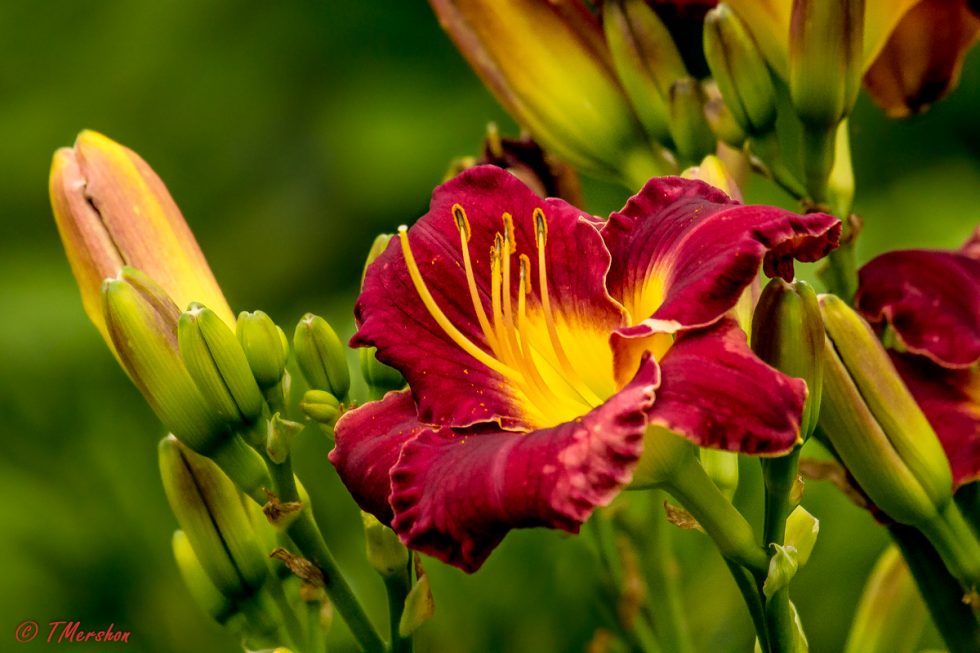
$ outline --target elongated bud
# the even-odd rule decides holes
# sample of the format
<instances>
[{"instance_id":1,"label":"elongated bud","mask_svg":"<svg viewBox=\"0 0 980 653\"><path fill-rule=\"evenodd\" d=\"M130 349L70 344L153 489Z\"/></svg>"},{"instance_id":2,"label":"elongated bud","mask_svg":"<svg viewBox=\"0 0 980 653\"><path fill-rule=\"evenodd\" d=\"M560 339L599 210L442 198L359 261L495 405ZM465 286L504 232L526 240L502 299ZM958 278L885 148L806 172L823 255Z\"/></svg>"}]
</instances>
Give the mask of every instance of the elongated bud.
<instances>
[{"instance_id":1,"label":"elongated bud","mask_svg":"<svg viewBox=\"0 0 980 653\"><path fill-rule=\"evenodd\" d=\"M865 0L794 0L790 24L789 75L790 94L796 112L805 125L818 129L833 128L850 113L859 91L863 69L863 45Z\"/></svg>"},{"instance_id":2,"label":"elongated bud","mask_svg":"<svg viewBox=\"0 0 980 653\"><path fill-rule=\"evenodd\" d=\"M429 0L441 24L487 86L515 119L546 149L577 167L615 176L628 167L642 167L647 178L665 167L651 152L641 126L614 72L598 18L582 3L554 3L535 0L511 0L491 3L483 0Z\"/></svg>"},{"instance_id":3,"label":"elongated bud","mask_svg":"<svg viewBox=\"0 0 980 653\"><path fill-rule=\"evenodd\" d=\"M207 452L229 436L225 424L209 407L184 365L179 352L177 337L178 308L160 287L146 275L135 269L124 267L119 279L107 279L102 288L104 320L110 340L121 364L165 427L194 450Z\"/></svg>"},{"instance_id":4,"label":"elongated bud","mask_svg":"<svg viewBox=\"0 0 980 653\"><path fill-rule=\"evenodd\" d=\"M647 134L655 140L667 145L671 143L669 124L669 94L671 83L689 75L668 29L644 0L611 0L602 4L603 24L606 40L616 72Z\"/></svg>"},{"instance_id":5,"label":"elongated bud","mask_svg":"<svg viewBox=\"0 0 980 653\"><path fill-rule=\"evenodd\" d=\"M245 357L257 384L263 391L274 387L282 380L288 355L285 339L280 330L268 315L261 311L243 312L239 314L236 326L236 333Z\"/></svg>"},{"instance_id":6,"label":"elongated bud","mask_svg":"<svg viewBox=\"0 0 980 653\"><path fill-rule=\"evenodd\" d=\"M198 245L164 184L143 159L129 149L94 131L83 131L78 136L73 148L62 148L55 153L50 172L50 199L61 240L81 293L84 309L111 347L99 297L103 279L117 277L125 265L138 268L156 281L179 307L198 300L210 306L230 325L233 321L233 316Z\"/></svg>"},{"instance_id":7,"label":"elongated bud","mask_svg":"<svg viewBox=\"0 0 980 653\"><path fill-rule=\"evenodd\" d=\"M896 651L911 650L910 645L919 641L926 623L927 612L915 582L896 546L890 546L881 556L875 564L866 584L853 622L844 653L892 653Z\"/></svg>"},{"instance_id":8,"label":"elongated bud","mask_svg":"<svg viewBox=\"0 0 980 653\"><path fill-rule=\"evenodd\" d=\"M707 80L701 84L706 98L704 109L705 118L712 132L718 140L736 149L742 148L748 136L742 127L736 120L730 109L723 100L716 84L713 80Z\"/></svg>"},{"instance_id":9,"label":"elongated bud","mask_svg":"<svg viewBox=\"0 0 980 653\"><path fill-rule=\"evenodd\" d=\"M171 435L161 441L159 448L160 471L168 501L197 558L210 579L221 593L230 598L249 597L259 590L266 580L268 571L234 484L213 462L191 451Z\"/></svg>"},{"instance_id":10,"label":"elongated bud","mask_svg":"<svg viewBox=\"0 0 980 653\"><path fill-rule=\"evenodd\" d=\"M231 329L213 311L196 302L180 316L178 327L179 347L186 367L211 409L234 429L253 422L261 415L263 401L262 396L241 346Z\"/></svg>"},{"instance_id":11,"label":"elongated bud","mask_svg":"<svg viewBox=\"0 0 980 653\"><path fill-rule=\"evenodd\" d=\"M330 429L334 427L340 415L341 405L339 400L333 395L326 391L313 389L306 392L300 402L299 407L308 418Z\"/></svg>"},{"instance_id":12,"label":"elongated bud","mask_svg":"<svg viewBox=\"0 0 980 653\"><path fill-rule=\"evenodd\" d=\"M951 471L943 449L933 429L896 371L883 347L875 336L871 328L859 315L836 296L823 295L820 302L828 335L840 360L858 388L865 402L894 450L917 479L929 497L938 505L942 505L950 499L952 483Z\"/></svg>"},{"instance_id":13,"label":"elongated bud","mask_svg":"<svg viewBox=\"0 0 980 653\"><path fill-rule=\"evenodd\" d=\"M346 397L350 384L349 370L346 359L345 349L340 339L328 323L321 317L308 313L302 319L297 326L294 336L293 343L296 359L306 380L311 388L327 391L339 398Z\"/></svg>"},{"instance_id":14,"label":"elongated bud","mask_svg":"<svg viewBox=\"0 0 980 653\"><path fill-rule=\"evenodd\" d=\"M402 572L406 569L409 558L408 551L393 531L368 513L361 512L365 536L367 558L372 567L384 578L388 578Z\"/></svg>"},{"instance_id":15,"label":"elongated bud","mask_svg":"<svg viewBox=\"0 0 980 653\"><path fill-rule=\"evenodd\" d=\"M176 530L172 539L172 548L179 572L185 584L201 609L210 617L218 623L223 625L236 614L234 602L226 596L222 594L211 580L198 560L184 531Z\"/></svg>"},{"instance_id":16,"label":"elongated bud","mask_svg":"<svg viewBox=\"0 0 980 653\"><path fill-rule=\"evenodd\" d=\"M682 161L696 162L714 151L716 142L704 114L704 96L698 81L690 77L685 77L677 80L670 86L669 97L670 131L678 154Z\"/></svg>"},{"instance_id":17,"label":"elongated bud","mask_svg":"<svg viewBox=\"0 0 980 653\"><path fill-rule=\"evenodd\" d=\"M377 395L383 395L385 392L404 388L406 383L404 377L395 369L378 361L376 357L376 349L372 347L367 347L359 349L360 370L365 381Z\"/></svg>"},{"instance_id":18,"label":"elongated bud","mask_svg":"<svg viewBox=\"0 0 980 653\"><path fill-rule=\"evenodd\" d=\"M801 378L806 382L808 391L801 423L801 436L804 440L811 435L816 426L822 396L823 374L824 327L816 295L811 286L803 281L785 282L779 278L771 280L762 293L753 316L751 341L753 350L761 359L790 376Z\"/></svg>"},{"instance_id":19,"label":"elongated bud","mask_svg":"<svg viewBox=\"0 0 980 653\"><path fill-rule=\"evenodd\" d=\"M776 96L769 70L759 49L745 25L727 5L721 4L707 14L704 25L704 51L707 62L724 100L738 124L750 135L766 134L774 129L776 118Z\"/></svg>"}]
</instances>

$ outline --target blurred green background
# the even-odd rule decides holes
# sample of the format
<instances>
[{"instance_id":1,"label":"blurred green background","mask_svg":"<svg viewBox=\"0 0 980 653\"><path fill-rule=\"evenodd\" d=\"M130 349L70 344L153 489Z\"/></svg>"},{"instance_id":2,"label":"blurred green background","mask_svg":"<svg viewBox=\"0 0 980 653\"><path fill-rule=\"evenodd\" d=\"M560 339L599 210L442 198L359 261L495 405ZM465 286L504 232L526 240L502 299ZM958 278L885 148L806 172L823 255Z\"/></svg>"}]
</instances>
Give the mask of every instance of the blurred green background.
<instances>
[{"instance_id":1,"label":"blurred green background","mask_svg":"<svg viewBox=\"0 0 980 653\"><path fill-rule=\"evenodd\" d=\"M45 650L45 643L17 644L13 632L21 621L71 619L97 629L110 624L133 633L127 651L239 651L235 641L198 611L176 574L169 541L175 526L159 484L155 443L162 430L85 318L50 215L46 178L51 153L85 127L99 130L139 151L169 185L235 309L264 309L288 329L307 310L324 314L347 336L353 331L350 309L365 252L375 234L420 216L452 157L477 152L486 122L494 119L508 131L514 127L459 57L423 1L253 3L213 0L156 3L4 0L0 10L0 376L0 650ZM886 121L864 98L852 122L859 211L868 221L860 257L895 247L955 247L980 219L980 56L974 52L958 92L925 116L905 122ZM600 621L595 602L595 564L584 541L544 531L522 531L509 536L481 571L471 576L428 561L438 613L419 633L420 652L583 651ZM867 571L886 541L885 532L828 486L810 483L805 503L822 521L820 540L810 563L794 583L794 596L816 653L839 651ZM720 559L697 532L676 532L686 607L700 651L748 651L752 637L748 619ZM360 519L325 458L329 442L308 432L300 465L328 538L378 624L384 624L384 591L363 560ZM760 523L759 476L754 461L744 461L738 504ZM594 213L618 208L628 193L592 181L586 185ZM749 200L787 201L762 183L747 192ZM333 635L337 651L353 650L338 619ZM106 646L77 644L75 650L107 650Z\"/></svg>"}]
</instances>

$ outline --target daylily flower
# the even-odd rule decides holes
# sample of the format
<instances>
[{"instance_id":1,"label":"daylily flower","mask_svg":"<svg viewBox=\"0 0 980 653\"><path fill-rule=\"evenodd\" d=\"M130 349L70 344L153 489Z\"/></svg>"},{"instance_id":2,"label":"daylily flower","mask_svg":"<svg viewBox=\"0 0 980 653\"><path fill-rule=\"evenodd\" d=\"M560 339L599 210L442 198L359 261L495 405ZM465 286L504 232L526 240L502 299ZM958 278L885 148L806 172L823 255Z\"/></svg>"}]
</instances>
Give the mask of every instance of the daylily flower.
<instances>
[{"instance_id":1,"label":"daylily flower","mask_svg":"<svg viewBox=\"0 0 980 653\"><path fill-rule=\"evenodd\" d=\"M841 224L826 214L799 215L774 207L744 206L701 181L656 177L606 222L557 199L541 199L511 174L490 165L470 169L435 190L428 213L398 235L368 269L355 311L359 327L351 345L376 347L378 359L403 373L410 387L346 413L336 425L336 447L329 457L359 505L393 528L405 544L468 571L475 571L511 528L544 526L576 532L597 506L605 505L628 483L642 454L648 425L666 427L702 446L756 454L784 453L798 441L805 386L756 359L730 312L762 266L767 275L792 279L794 259L812 262L836 246Z\"/></svg>"},{"instance_id":2,"label":"daylily flower","mask_svg":"<svg viewBox=\"0 0 980 653\"><path fill-rule=\"evenodd\" d=\"M890 354L897 369L939 437L952 467L954 489L980 478L980 247L979 229L959 251L904 250L886 253L866 264L859 273L860 287L855 300L857 307L870 322L882 330L889 327L898 345Z\"/></svg>"}]
</instances>

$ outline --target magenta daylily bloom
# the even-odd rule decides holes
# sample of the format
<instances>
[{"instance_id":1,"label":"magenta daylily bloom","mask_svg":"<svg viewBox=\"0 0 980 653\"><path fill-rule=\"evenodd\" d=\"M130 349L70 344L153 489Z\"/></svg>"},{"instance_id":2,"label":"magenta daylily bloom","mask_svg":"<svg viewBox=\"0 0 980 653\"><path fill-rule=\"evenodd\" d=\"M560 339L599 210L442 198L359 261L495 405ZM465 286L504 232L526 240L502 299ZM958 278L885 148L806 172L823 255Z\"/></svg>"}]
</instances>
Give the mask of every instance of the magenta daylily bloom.
<instances>
[{"instance_id":1,"label":"magenta daylily bloom","mask_svg":"<svg viewBox=\"0 0 980 653\"><path fill-rule=\"evenodd\" d=\"M871 323L880 328L890 327L903 351L891 352L897 369L935 430L950 461L955 488L980 478L980 233L979 229L959 251L904 250L886 253L866 264L859 273L859 290L855 300L857 307Z\"/></svg>"},{"instance_id":2,"label":"magenta daylily bloom","mask_svg":"<svg viewBox=\"0 0 980 653\"><path fill-rule=\"evenodd\" d=\"M597 506L607 504L631 480L648 424L664 425L703 446L755 453L779 453L796 443L806 386L761 363L747 346L745 336L728 315L761 266L769 273L792 278L793 259L816 260L836 245L840 228L837 219L821 214L801 216L776 208L743 206L702 182L673 178L655 179L606 223L558 199L541 199L511 174L490 165L470 169L435 190L429 211L369 266L355 311L359 326L351 345L376 347L378 359L402 372L411 387L345 414L338 423L331 460L360 506L391 526L407 545L468 571L475 571L512 527L546 526L575 532Z\"/></svg>"}]
</instances>

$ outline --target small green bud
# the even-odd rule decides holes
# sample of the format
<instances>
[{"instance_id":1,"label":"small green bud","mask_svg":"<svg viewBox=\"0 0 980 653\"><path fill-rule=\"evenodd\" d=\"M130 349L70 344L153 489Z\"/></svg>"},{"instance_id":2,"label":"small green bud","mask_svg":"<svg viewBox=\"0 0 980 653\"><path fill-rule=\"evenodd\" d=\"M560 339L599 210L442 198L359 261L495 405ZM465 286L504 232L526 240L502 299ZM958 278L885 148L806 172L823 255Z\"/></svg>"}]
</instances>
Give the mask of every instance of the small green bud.
<instances>
[{"instance_id":1,"label":"small green bud","mask_svg":"<svg viewBox=\"0 0 980 653\"><path fill-rule=\"evenodd\" d=\"M724 100L738 124L750 135L766 134L774 129L776 120L776 95L769 71L763 56L746 26L726 4L720 4L706 15L704 26L704 51L707 62Z\"/></svg>"},{"instance_id":2,"label":"small green bud","mask_svg":"<svg viewBox=\"0 0 980 653\"><path fill-rule=\"evenodd\" d=\"M367 512L361 512L365 536L367 558L372 567L384 578L388 578L397 574L406 569L409 558L408 551L393 531Z\"/></svg>"},{"instance_id":3,"label":"small green bud","mask_svg":"<svg viewBox=\"0 0 980 653\"><path fill-rule=\"evenodd\" d=\"M359 350L359 356L361 372L366 383L379 394L394 390L399 390L405 387L406 382L403 376L395 369L378 361L376 357L376 349L372 347L366 347Z\"/></svg>"},{"instance_id":4,"label":"small green bud","mask_svg":"<svg viewBox=\"0 0 980 653\"><path fill-rule=\"evenodd\" d=\"M700 452L701 464L707 474L727 499L731 500L737 490L739 481L739 464L738 453L714 449L702 449Z\"/></svg>"},{"instance_id":5,"label":"small green bud","mask_svg":"<svg viewBox=\"0 0 980 653\"><path fill-rule=\"evenodd\" d=\"M288 458L295 437L304 429L303 424L282 418L278 412L269 421L268 429L267 452L271 460L277 464L282 464Z\"/></svg>"},{"instance_id":6,"label":"small green bud","mask_svg":"<svg viewBox=\"0 0 980 653\"><path fill-rule=\"evenodd\" d=\"M180 317L178 325L178 338L181 354L188 371L211 408L216 413L233 429L252 423L262 414L263 399L242 348L231 329L211 310L199 304L192 304Z\"/></svg>"},{"instance_id":7,"label":"small green bud","mask_svg":"<svg viewBox=\"0 0 980 653\"><path fill-rule=\"evenodd\" d=\"M161 476L168 501L196 556L211 581L224 596L234 599L252 596L262 587L268 577L268 569L234 485L211 460L194 453L171 436L162 440L158 450Z\"/></svg>"},{"instance_id":8,"label":"small green bud","mask_svg":"<svg viewBox=\"0 0 980 653\"><path fill-rule=\"evenodd\" d=\"M695 78L684 77L674 81L670 87L668 96L669 102L670 132L678 154L683 161L694 162L699 161L716 150L716 141L705 117L704 110L705 99L699 83Z\"/></svg>"},{"instance_id":9,"label":"small green bud","mask_svg":"<svg viewBox=\"0 0 980 653\"><path fill-rule=\"evenodd\" d=\"M769 570L763 586L763 592L767 599L771 599L778 591L787 587L799 569L798 553L793 546L784 546L774 543L770 545L775 551L775 555L771 556Z\"/></svg>"},{"instance_id":10,"label":"small green bud","mask_svg":"<svg viewBox=\"0 0 980 653\"><path fill-rule=\"evenodd\" d=\"M789 516L786 523L784 544L794 547L797 553L797 561L800 568L804 567L808 561L816 542L819 531L819 521L801 506L797 506Z\"/></svg>"},{"instance_id":11,"label":"small green bud","mask_svg":"<svg viewBox=\"0 0 980 653\"><path fill-rule=\"evenodd\" d=\"M206 614L219 624L226 624L236 613L235 603L220 592L208 576L198 560L184 531L176 530L172 539L172 549L178 569L183 580L189 591L200 607Z\"/></svg>"},{"instance_id":12,"label":"small green bud","mask_svg":"<svg viewBox=\"0 0 980 653\"><path fill-rule=\"evenodd\" d=\"M664 145L670 145L668 97L671 84L676 80L689 75L668 29L644 0L610 0L602 4L603 24L607 43L617 75L647 134Z\"/></svg>"},{"instance_id":13,"label":"small green bud","mask_svg":"<svg viewBox=\"0 0 980 653\"><path fill-rule=\"evenodd\" d=\"M259 387L264 391L276 386L282 380L288 355L288 344L281 330L266 313L261 311L243 312L238 315L236 330L239 341L253 375Z\"/></svg>"},{"instance_id":14,"label":"small green bud","mask_svg":"<svg viewBox=\"0 0 980 653\"><path fill-rule=\"evenodd\" d=\"M785 282L778 277L769 282L760 297L753 316L751 341L754 352L764 361L790 376L803 379L807 385L807 395L801 420L801 436L804 440L811 435L816 426L822 396L823 374L824 327L816 295L811 286L803 281Z\"/></svg>"},{"instance_id":15,"label":"small green bud","mask_svg":"<svg viewBox=\"0 0 980 653\"><path fill-rule=\"evenodd\" d=\"M179 352L177 334L179 310L158 284L135 268L124 267L118 279L106 279L102 286L103 313L108 334L120 362L149 405L166 428L193 449L206 453L217 446L229 436L226 426L211 410L186 369Z\"/></svg>"},{"instance_id":16,"label":"small green bud","mask_svg":"<svg viewBox=\"0 0 980 653\"><path fill-rule=\"evenodd\" d=\"M329 324L321 317L308 313L302 319L297 326L294 336L293 342L296 359L310 387L314 389L325 390L340 398L346 397L349 389L350 379L344 345Z\"/></svg>"},{"instance_id":17,"label":"small green bud","mask_svg":"<svg viewBox=\"0 0 980 653\"><path fill-rule=\"evenodd\" d=\"M790 24L789 81L791 99L797 114L806 127L822 130L833 128L850 113L859 91L863 69L863 47L865 0L794 0Z\"/></svg>"},{"instance_id":18,"label":"small green bud","mask_svg":"<svg viewBox=\"0 0 980 653\"><path fill-rule=\"evenodd\" d=\"M326 427L332 429L340 415L341 405L338 399L328 392L321 390L308 390L299 404L300 409L306 414L308 418Z\"/></svg>"},{"instance_id":19,"label":"small green bud","mask_svg":"<svg viewBox=\"0 0 980 653\"><path fill-rule=\"evenodd\" d=\"M951 499L952 478L948 460L935 432L893 366L887 353L868 324L842 300L832 295L823 295L820 302L828 336L841 363L859 391L861 398L887 438L889 446L917 480L934 505L942 506Z\"/></svg>"}]
</instances>

